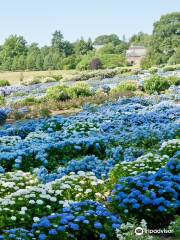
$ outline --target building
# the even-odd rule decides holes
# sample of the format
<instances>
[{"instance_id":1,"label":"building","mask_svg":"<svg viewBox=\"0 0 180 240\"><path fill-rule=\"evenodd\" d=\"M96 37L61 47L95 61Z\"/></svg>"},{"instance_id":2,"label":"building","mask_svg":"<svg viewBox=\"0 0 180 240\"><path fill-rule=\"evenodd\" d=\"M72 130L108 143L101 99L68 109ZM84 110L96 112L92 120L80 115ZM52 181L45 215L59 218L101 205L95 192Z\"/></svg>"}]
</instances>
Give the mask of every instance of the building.
<instances>
[{"instance_id":1,"label":"building","mask_svg":"<svg viewBox=\"0 0 180 240\"><path fill-rule=\"evenodd\" d=\"M146 54L147 53L147 49L143 46L132 46L126 51L126 55L128 62L132 65L136 65L136 66L140 65L140 63L142 59Z\"/></svg>"}]
</instances>

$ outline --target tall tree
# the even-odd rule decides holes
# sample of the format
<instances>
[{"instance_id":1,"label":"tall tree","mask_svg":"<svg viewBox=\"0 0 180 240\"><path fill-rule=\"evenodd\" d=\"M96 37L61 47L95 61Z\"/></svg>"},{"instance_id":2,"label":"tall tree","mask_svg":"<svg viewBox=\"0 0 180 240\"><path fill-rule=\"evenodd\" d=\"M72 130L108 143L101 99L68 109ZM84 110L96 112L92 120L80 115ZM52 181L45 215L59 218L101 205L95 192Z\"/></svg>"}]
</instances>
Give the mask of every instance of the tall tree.
<instances>
[{"instance_id":1,"label":"tall tree","mask_svg":"<svg viewBox=\"0 0 180 240\"><path fill-rule=\"evenodd\" d=\"M75 53L78 55L82 55L86 54L90 51L93 50L92 42L89 38L87 42L82 38L81 39L76 42L75 41L74 47L75 45Z\"/></svg>"},{"instance_id":2,"label":"tall tree","mask_svg":"<svg viewBox=\"0 0 180 240\"><path fill-rule=\"evenodd\" d=\"M141 32L138 32L140 33L134 35L130 38L129 43L133 45L141 45L147 47L149 46L151 38L151 35Z\"/></svg>"},{"instance_id":3,"label":"tall tree","mask_svg":"<svg viewBox=\"0 0 180 240\"><path fill-rule=\"evenodd\" d=\"M0 52L0 57L2 64L1 68L2 67L5 70L11 70L12 64L14 60L14 67L16 64L17 58L22 55L26 55L27 51L26 41L23 36L11 35L10 37L6 39L4 45L3 43L2 49ZM13 59L16 58L15 60Z\"/></svg>"},{"instance_id":4,"label":"tall tree","mask_svg":"<svg viewBox=\"0 0 180 240\"><path fill-rule=\"evenodd\" d=\"M36 61L37 57L40 53L40 50L37 43L32 43L29 47L27 57L27 62L26 60L27 65L27 69L32 70L36 70Z\"/></svg>"},{"instance_id":5,"label":"tall tree","mask_svg":"<svg viewBox=\"0 0 180 240\"><path fill-rule=\"evenodd\" d=\"M154 23L154 26L152 38L150 45L149 54L149 59L151 60L152 64L158 64L167 63L170 58L174 55L176 50L180 45L180 12L173 12L175 13L168 14L161 17L160 20Z\"/></svg>"}]
</instances>

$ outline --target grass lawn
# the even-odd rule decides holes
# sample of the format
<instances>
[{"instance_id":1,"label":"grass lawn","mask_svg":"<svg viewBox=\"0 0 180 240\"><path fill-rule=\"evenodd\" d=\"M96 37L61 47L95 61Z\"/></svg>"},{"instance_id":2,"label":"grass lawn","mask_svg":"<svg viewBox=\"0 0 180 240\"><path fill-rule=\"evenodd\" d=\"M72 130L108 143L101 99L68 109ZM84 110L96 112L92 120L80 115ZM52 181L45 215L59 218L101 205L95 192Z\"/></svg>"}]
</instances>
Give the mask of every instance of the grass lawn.
<instances>
[{"instance_id":1,"label":"grass lawn","mask_svg":"<svg viewBox=\"0 0 180 240\"><path fill-rule=\"evenodd\" d=\"M54 70L50 71L50 70L48 71L33 71L15 72L7 71L1 72L0 70L0 80L8 80L12 86L13 85L20 84L20 80L22 77L23 75L23 82L27 82L32 81L35 77L42 76L44 77L49 76L58 75L62 75L63 78L70 78L74 75L78 73L78 71L74 70Z\"/></svg>"}]
</instances>

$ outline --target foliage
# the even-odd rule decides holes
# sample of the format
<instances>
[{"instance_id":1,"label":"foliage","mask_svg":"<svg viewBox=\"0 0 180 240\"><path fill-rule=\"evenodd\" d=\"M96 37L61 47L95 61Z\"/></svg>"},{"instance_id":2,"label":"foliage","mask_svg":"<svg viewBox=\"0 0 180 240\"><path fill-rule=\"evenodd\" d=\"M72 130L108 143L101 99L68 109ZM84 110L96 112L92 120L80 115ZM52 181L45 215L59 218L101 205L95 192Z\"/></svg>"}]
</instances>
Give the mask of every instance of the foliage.
<instances>
[{"instance_id":1,"label":"foliage","mask_svg":"<svg viewBox=\"0 0 180 240\"><path fill-rule=\"evenodd\" d=\"M169 58L168 63L168 64L172 65L173 64L180 64L180 47L177 47L173 55Z\"/></svg>"},{"instance_id":2,"label":"foliage","mask_svg":"<svg viewBox=\"0 0 180 240\"><path fill-rule=\"evenodd\" d=\"M53 99L58 101L62 100L60 101L66 101L64 100L70 99L69 93L68 90L69 88L67 86L63 85L62 86L58 86L50 88L47 91L47 98Z\"/></svg>"},{"instance_id":3,"label":"foliage","mask_svg":"<svg viewBox=\"0 0 180 240\"><path fill-rule=\"evenodd\" d=\"M180 70L180 65L168 65L164 67L163 70L164 72L171 71Z\"/></svg>"},{"instance_id":4,"label":"foliage","mask_svg":"<svg viewBox=\"0 0 180 240\"><path fill-rule=\"evenodd\" d=\"M170 87L170 84L167 78L162 77L157 75L155 75L150 78L151 79L145 80L144 85L145 91L151 94L156 93L154 92L161 93L159 92L164 91Z\"/></svg>"},{"instance_id":5,"label":"foliage","mask_svg":"<svg viewBox=\"0 0 180 240\"><path fill-rule=\"evenodd\" d=\"M10 86L10 84L8 80L0 80L0 87L9 86Z\"/></svg>"},{"instance_id":6,"label":"foliage","mask_svg":"<svg viewBox=\"0 0 180 240\"><path fill-rule=\"evenodd\" d=\"M48 89L47 92L47 98L52 99L59 101L63 101L69 99L81 97L87 96L91 96L92 94L92 92L89 85L85 83L78 83L71 87L69 87L64 85L58 86L53 87Z\"/></svg>"},{"instance_id":7,"label":"foliage","mask_svg":"<svg viewBox=\"0 0 180 240\"><path fill-rule=\"evenodd\" d=\"M142 32L138 32L140 33L134 35L130 38L129 43L132 45L137 45L148 47L150 45L151 37L150 35Z\"/></svg>"},{"instance_id":8,"label":"foliage","mask_svg":"<svg viewBox=\"0 0 180 240\"><path fill-rule=\"evenodd\" d=\"M4 124L7 118L7 114L5 113L6 112L0 109L0 125Z\"/></svg>"},{"instance_id":9,"label":"foliage","mask_svg":"<svg viewBox=\"0 0 180 240\"><path fill-rule=\"evenodd\" d=\"M115 93L128 92L133 92L137 90L137 83L135 82L128 81L130 82L125 82L120 84L115 88L111 90L111 93Z\"/></svg>"},{"instance_id":10,"label":"foliage","mask_svg":"<svg viewBox=\"0 0 180 240\"><path fill-rule=\"evenodd\" d=\"M161 16L160 20L154 23L154 27L149 49L148 58L151 63L151 65L157 65L161 64L166 63L169 61L173 63L176 63L176 59L178 59L178 57L176 51L180 44L179 34L180 22L180 13L178 12L175 12ZM175 60L171 59L175 57Z\"/></svg>"},{"instance_id":11,"label":"foliage","mask_svg":"<svg viewBox=\"0 0 180 240\"><path fill-rule=\"evenodd\" d=\"M122 162L116 165L116 167L111 171L110 175L110 179L111 183L115 184L117 183L119 178L123 177L134 176L139 174L143 172L154 173L166 165L169 159L170 158L166 155L162 155L162 156L156 154L148 153L147 154L142 156L131 162Z\"/></svg>"},{"instance_id":12,"label":"foliage","mask_svg":"<svg viewBox=\"0 0 180 240\"><path fill-rule=\"evenodd\" d=\"M3 105L5 101L5 98L4 97L0 95L0 105Z\"/></svg>"},{"instance_id":13,"label":"foliage","mask_svg":"<svg viewBox=\"0 0 180 240\"><path fill-rule=\"evenodd\" d=\"M102 35L97 37L94 41L94 45L102 45L110 43L113 43L115 45L119 44L120 40L118 36L115 34L111 34L109 35Z\"/></svg>"},{"instance_id":14,"label":"foliage","mask_svg":"<svg viewBox=\"0 0 180 240\"><path fill-rule=\"evenodd\" d=\"M88 53L89 51L93 50L93 47L91 39L88 39L87 43L82 37L80 40L75 43L75 53L78 55L84 55Z\"/></svg>"},{"instance_id":15,"label":"foliage","mask_svg":"<svg viewBox=\"0 0 180 240\"><path fill-rule=\"evenodd\" d=\"M92 93L90 86L87 83L81 82L82 83L77 83L73 86L69 88L69 94L71 98L77 98L83 96L81 97L90 96L92 95Z\"/></svg>"},{"instance_id":16,"label":"foliage","mask_svg":"<svg viewBox=\"0 0 180 240\"><path fill-rule=\"evenodd\" d=\"M103 68L102 67L102 63L100 59L96 58L94 60L93 58L90 64L90 69L95 70Z\"/></svg>"}]
</instances>

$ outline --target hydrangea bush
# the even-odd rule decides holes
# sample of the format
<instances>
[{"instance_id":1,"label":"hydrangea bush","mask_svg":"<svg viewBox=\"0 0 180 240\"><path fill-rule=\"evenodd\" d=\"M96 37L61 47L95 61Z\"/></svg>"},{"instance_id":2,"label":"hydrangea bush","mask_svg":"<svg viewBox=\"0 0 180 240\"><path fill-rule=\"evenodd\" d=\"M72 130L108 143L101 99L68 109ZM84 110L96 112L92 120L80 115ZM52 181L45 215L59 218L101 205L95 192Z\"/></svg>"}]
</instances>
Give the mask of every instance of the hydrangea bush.
<instances>
[{"instance_id":1,"label":"hydrangea bush","mask_svg":"<svg viewBox=\"0 0 180 240\"><path fill-rule=\"evenodd\" d=\"M79 172L76 174L72 173L61 178L46 184L40 184L36 186L29 187L25 189L16 189L16 191L6 196L0 200L0 214L0 222L3 227L8 229L10 226L17 227L21 224L21 227L26 227L30 226L35 219L47 214L60 210L63 206L73 201L79 201L91 199L92 200L104 200L108 193L105 192L105 188L104 181L96 178L94 174L90 172Z\"/></svg>"},{"instance_id":2,"label":"hydrangea bush","mask_svg":"<svg viewBox=\"0 0 180 240\"><path fill-rule=\"evenodd\" d=\"M155 227L153 228L168 226L173 217L177 212L178 208L180 205L179 196L179 192L180 180L179 176L171 174L170 172L162 168L157 173L153 174L144 173L140 175L133 177L129 177L120 179L118 184L116 184L115 188L112 193L112 196L109 197L110 204L114 209L117 213L118 211L122 218L128 220L129 217L135 217L140 220L142 218L146 220L148 224L148 227Z\"/></svg>"},{"instance_id":3,"label":"hydrangea bush","mask_svg":"<svg viewBox=\"0 0 180 240\"><path fill-rule=\"evenodd\" d=\"M116 165L110 173L110 181L113 183L117 183L118 179L121 177L135 176L143 172L151 173L155 173L157 171L161 168L165 166L169 159L170 158L166 155L161 156L161 155L151 153L147 153L147 154L142 156L138 158L134 161L130 162L122 162Z\"/></svg>"}]
</instances>

